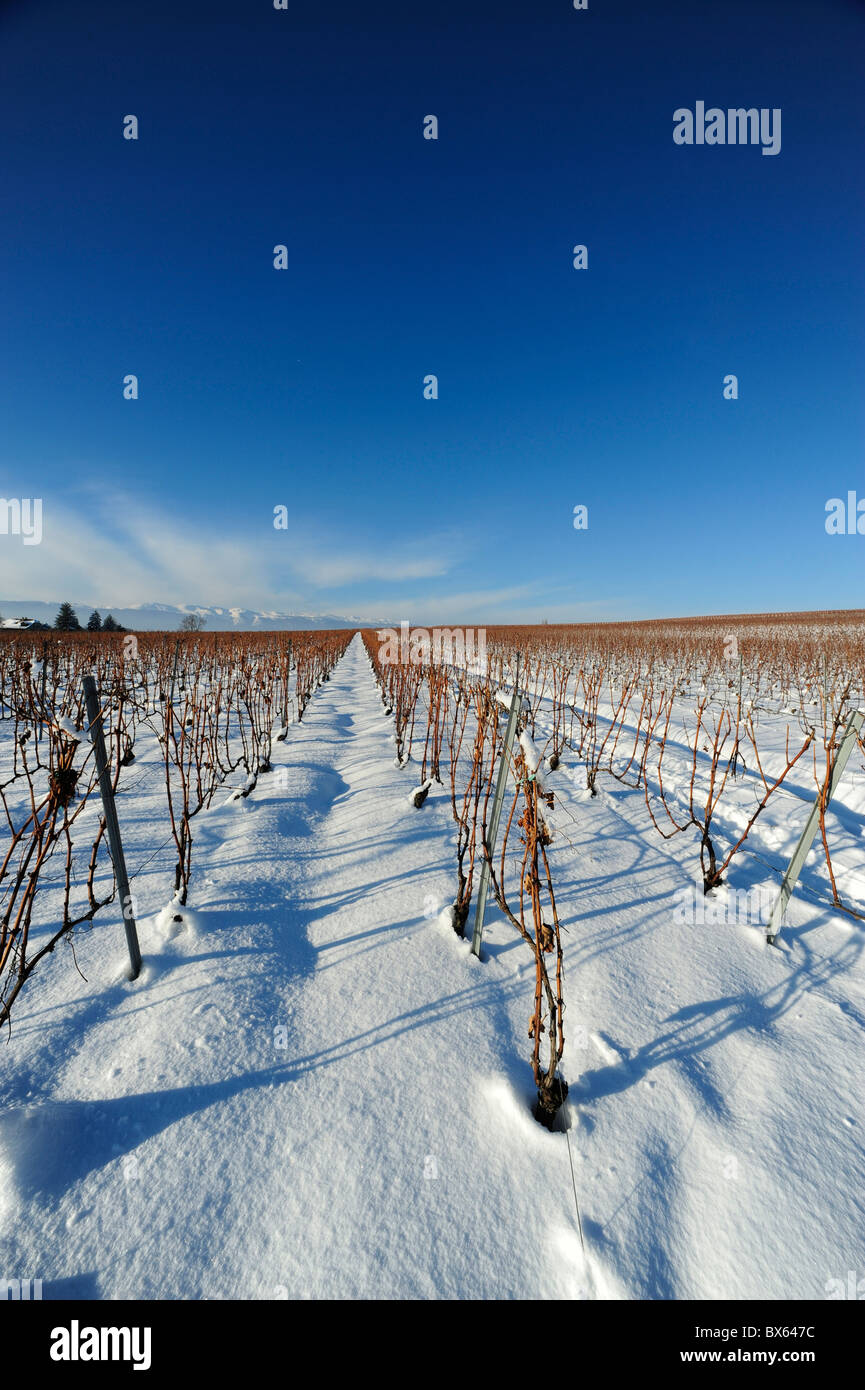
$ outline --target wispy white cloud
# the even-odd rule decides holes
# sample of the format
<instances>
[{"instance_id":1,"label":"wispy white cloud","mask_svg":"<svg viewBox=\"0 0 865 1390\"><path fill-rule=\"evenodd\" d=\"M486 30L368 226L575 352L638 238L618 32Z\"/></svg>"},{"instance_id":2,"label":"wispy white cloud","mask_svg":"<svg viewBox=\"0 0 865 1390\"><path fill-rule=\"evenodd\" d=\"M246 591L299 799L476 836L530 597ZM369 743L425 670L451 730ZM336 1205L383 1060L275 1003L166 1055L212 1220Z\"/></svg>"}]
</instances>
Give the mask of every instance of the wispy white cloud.
<instances>
[{"instance_id":1,"label":"wispy white cloud","mask_svg":"<svg viewBox=\"0 0 865 1390\"><path fill-rule=\"evenodd\" d=\"M337 589L349 584L389 581L393 583L444 576L448 567L435 557L421 553L412 555L396 551L389 555L378 552L359 552L316 555L307 551L295 560L295 566L301 574L317 587L324 589Z\"/></svg>"},{"instance_id":2,"label":"wispy white cloud","mask_svg":"<svg viewBox=\"0 0 865 1390\"><path fill-rule=\"evenodd\" d=\"M120 607L146 601L178 604L201 603L264 609L304 607L327 601L327 592L370 584L393 584L445 576L452 542L440 536L405 540L346 544L343 535L320 530L314 535L295 520L288 531L275 531L270 521L259 528L220 530L209 521L177 516L124 494L88 498L85 507L44 501L42 544L25 546L19 536L0 536L0 595L53 601L69 594Z\"/></svg>"},{"instance_id":3,"label":"wispy white cloud","mask_svg":"<svg viewBox=\"0 0 865 1390\"><path fill-rule=\"evenodd\" d=\"M582 600L569 600L556 591L556 598L542 583L529 583L523 585L448 593L426 592L422 594L402 594L396 597L379 592L370 595L364 602L365 611L391 614L394 622L405 620L425 626L436 624L467 624L475 626L515 623L610 621L622 613L622 600L618 598L597 598Z\"/></svg>"},{"instance_id":4,"label":"wispy white cloud","mask_svg":"<svg viewBox=\"0 0 865 1390\"><path fill-rule=\"evenodd\" d=\"M124 494L86 492L80 506L44 501L42 544L24 547L20 537L0 535L0 599L57 602L66 598L107 608L150 603L239 607L270 612L331 612L429 625L580 621L621 617L623 599L597 597L572 600L566 587L539 579L497 587L493 584L454 591L456 563L465 561L465 546L457 532L365 539L318 526L314 531L292 517L288 530L275 530L268 516L258 527L217 527L207 518L176 514Z\"/></svg>"},{"instance_id":5,"label":"wispy white cloud","mask_svg":"<svg viewBox=\"0 0 865 1390\"><path fill-rule=\"evenodd\" d=\"M267 591L266 571L255 548L224 537L191 534L189 528L129 502L88 514L62 506L45 504L43 541L39 546L23 547L17 538L0 538L0 592L10 596L23 596L51 601L72 593L121 606L145 600L177 604L195 601L215 585L220 595L230 596L230 601L243 604Z\"/></svg>"}]
</instances>

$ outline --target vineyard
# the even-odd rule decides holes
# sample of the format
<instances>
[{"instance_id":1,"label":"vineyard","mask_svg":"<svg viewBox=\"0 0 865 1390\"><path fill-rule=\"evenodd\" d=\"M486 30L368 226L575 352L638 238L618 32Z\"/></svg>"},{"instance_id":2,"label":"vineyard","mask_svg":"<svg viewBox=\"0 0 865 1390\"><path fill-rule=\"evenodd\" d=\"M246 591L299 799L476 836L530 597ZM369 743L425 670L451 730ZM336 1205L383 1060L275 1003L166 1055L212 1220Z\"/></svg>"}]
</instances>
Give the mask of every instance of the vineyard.
<instances>
[{"instance_id":1,"label":"vineyard","mask_svg":"<svg viewBox=\"0 0 865 1390\"><path fill-rule=\"evenodd\" d=\"M270 772L274 739L285 739L290 721L301 719L313 690L324 681L348 640L325 634L282 642L236 644L198 638L193 642L141 637L94 642L83 637L26 644L12 638L0 646L0 703L5 731L2 800L9 841L0 870L3 910L0 939L0 1024L7 1021L16 996L41 959L115 899L116 881L102 898L96 888L100 857L106 858L105 825L82 816L92 806L96 789L95 758L87 735L83 693L84 674L94 672L101 695L103 734L112 751L111 781L116 794L123 770L138 766L135 749L147 738L161 750L160 778L164 776L166 841L175 853L172 904L185 905L192 871L193 820L232 779L241 779L236 795L247 797L262 774ZM35 951L30 948L34 909L47 881L62 882L63 910ZM132 795L140 780L134 771L123 783L122 792ZM154 776L152 758L141 775Z\"/></svg>"},{"instance_id":2,"label":"vineyard","mask_svg":"<svg viewBox=\"0 0 865 1390\"><path fill-rule=\"evenodd\" d=\"M807 1208L815 1123L837 1173L855 1170L859 1141L855 1081L832 1062L862 1029L861 953L865 903L865 760L861 734L839 786L831 782L843 734L865 699L865 613L845 612L631 624L487 628L485 661L438 659L423 628L393 650L377 631L210 634L3 634L0 640L0 792L6 829L0 867L0 1014L8 1063L0 1136L0 1235L21 1258L54 1260L59 1281L102 1262L93 1242L106 1239L121 1272L97 1278L99 1296L153 1296L152 1276L123 1243L123 1222L145 1209L149 1181L171 1214L161 1275L171 1295L259 1297L403 1294L517 1296L668 1297L745 1296L772 1276L808 1289L857 1221L842 1183L820 1239ZM112 860L83 684L93 675L131 892L124 902ZM764 947L765 923L805 818L816 803L820 826L776 950ZM192 1236L182 1180L190 1162L203 1171L204 1206L229 1215ZM480 958L469 953L483 868L490 892ZM74 1203L100 1213L64 1242L55 1233ZM144 969L131 980L122 927L131 920L140 936ZM740 1261L742 1223L760 1211L765 1242ZM745 1109L735 1087L755 1067L771 1080ZM782 1124L772 1105L772 1088L803 1093ZM497 838L490 825L503 758L508 772ZM796 1249L779 1249L792 1202L799 1222ZM330 1265L321 1253L332 1242L354 1254ZM505 747L509 710L517 711L513 746ZM303 1227L316 1259L297 1244ZM711 1278L700 1262L714 1246Z\"/></svg>"}]
</instances>

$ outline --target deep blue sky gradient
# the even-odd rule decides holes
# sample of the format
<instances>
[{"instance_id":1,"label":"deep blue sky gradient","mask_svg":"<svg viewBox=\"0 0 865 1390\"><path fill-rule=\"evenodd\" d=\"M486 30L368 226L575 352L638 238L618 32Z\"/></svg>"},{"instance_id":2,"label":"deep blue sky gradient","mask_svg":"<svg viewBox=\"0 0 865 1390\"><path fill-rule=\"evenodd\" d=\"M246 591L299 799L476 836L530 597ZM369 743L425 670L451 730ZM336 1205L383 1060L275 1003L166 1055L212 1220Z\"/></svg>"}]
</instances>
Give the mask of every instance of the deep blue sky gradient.
<instances>
[{"instance_id":1,"label":"deep blue sky gradient","mask_svg":"<svg viewBox=\"0 0 865 1390\"><path fill-rule=\"evenodd\" d=\"M0 6L0 295L0 496L42 496L46 541L34 548L0 536L0 598L64 598L58 546L77 552L70 596L105 603L157 599L474 622L863 606L864 537L827 537L824 502L853 488L864 498L863 5L843 0L732 0L724 5L595 1L578 13L565 0L294 4L281 13L268 0L66 4L20 0ZM773 158L752 147L677 147L671 138L673 109L706 105L782 108L782 152ZM136 565L130 573L88 541L87 525L123 536ZM155 554L146 537L165 522L175 544ZM187 543L197 567L178 574L170 554ZM290 533L272 531L275 504L290 506ZM122 140L122 115L139 115L140 140ZM140 400L122 400L124 373L140 376ZM588 244L589 271L572 269L571 246ZM589 505L589 532L573 531L574 504ZM423 115L440 117L439 141L422 140ZM739 375L740 400L722 400L725 373ZM273 270L272 247L287 244L292 268ZM437 373L441 399L423 400L422 378ZM247 550L251 565L242 594L233 564ZM328 558L354 556L342 574Z\"/></svg>"}]
</instances>

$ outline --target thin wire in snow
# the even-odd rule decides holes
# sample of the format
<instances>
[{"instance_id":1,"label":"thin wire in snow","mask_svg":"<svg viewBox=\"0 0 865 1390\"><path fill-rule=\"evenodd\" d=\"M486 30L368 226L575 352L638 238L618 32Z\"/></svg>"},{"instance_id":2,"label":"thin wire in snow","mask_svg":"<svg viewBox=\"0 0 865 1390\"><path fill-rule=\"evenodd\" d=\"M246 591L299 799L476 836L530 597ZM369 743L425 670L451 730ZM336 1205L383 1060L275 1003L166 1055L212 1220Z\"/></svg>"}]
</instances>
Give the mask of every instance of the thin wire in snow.
<instances>
[{"instance_id":1,"label":"thin wire in snow","mask_svg":"<svg viewBox=\"0 0 865 1390\"><path fill-rule=\"evenodd\" d=\"M570 1110L567 1109L568 1123L565 1130L575 1203L581 1246L585 1257L585 1246L577 1188L575 1175L575 1171L571 1149L569 1132L570 1126ZM564 1105L567 1107L567 1101Z\"/></svg>"},{"instance_id":2,"label":"thin wire in snow","mask_svg":"<svg viewBox=\"0 0 865 1390\"><path fill-rule=\"evenodd\" d=\"M822 907L835 911L839 910L839 904L821 896L801 879L796 883L797 891L800 891L811 898L813 902ZM760 862L781 880L786 871L783 867L774 865L756 850L746 845L741 852ZM858 904L856 907L848 906L846 910L859 919L863 915ZM836 869L836 878L840 877L840 873Z\"/></svg>"}]
</instances>

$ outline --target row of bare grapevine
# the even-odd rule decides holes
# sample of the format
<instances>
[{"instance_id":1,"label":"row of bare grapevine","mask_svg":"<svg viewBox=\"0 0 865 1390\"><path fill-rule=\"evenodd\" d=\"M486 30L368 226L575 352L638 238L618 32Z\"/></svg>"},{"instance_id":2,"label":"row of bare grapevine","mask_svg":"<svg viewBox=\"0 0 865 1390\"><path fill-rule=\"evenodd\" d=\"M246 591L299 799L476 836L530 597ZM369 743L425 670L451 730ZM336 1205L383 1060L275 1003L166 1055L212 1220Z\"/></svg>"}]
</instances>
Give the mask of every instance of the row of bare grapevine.
<instances>
[{"instance_id":1,"label":"row of bare grapevine","mask_svg":"<svg viewBox=\"0 0 865 1390\"><path fill-rule=\"evenodd\" d=\"M493 862L489 838L489 820L496 768L502 752L507 703L491 670L479 675L431 661L385 660L375 633L366 631L363 638L387 714L393 716L397 766L407 766L415 746L424 745L420 756L422 781L413 801L420 808L432 783L448 784L451 812L457 828L456 889L449 922L458 936L464 936L480 868L485 859L489 861L491 889L496 902L532 953L535 967L535 992L529 1027L538 1119L551 1129L568 1090L558 1071L564 1045L563 949L548 849L554 836L544 812L554 807L554 794L546 789L540 756L531 736L532 709L524 700L519 722L520 738L513 751L513 771L517 787ZM521 847L515 855L511 849L515 831ZM494 663L499 678L503 673L503 660Z\"/></svg>"},{"instance_id":2,"label":"row of bare grapevine","mask_svg":"<svg viewBox=\"0 0 865 1390\"><path fill-rule=\"evenodd\" d=\"M244 779L236 795L247 796L260 776L270 770L274 739L284 738L289 721L301 719L314 690L326 679L351 637L349 632L303 632L260 634L53 634L13 633L0 638L0 804L9 839L0 859L0 1025L8 1020L16 997L41 960L115 898L116 884L98 890L99 879L111 879L103 818L81 817L97 790L93 752L89 741L83 695L83 676L92 673L97 680L114 790L123 787L136 758L137 740L150 735L161 749L166 822L176 853L173 894L178 909L186 903L192 869L193 817L210 805L219 787L235 772Z\"/></svg>"},{"instance_id":3,"label":"row of bare grapevine","mask_svg":"<svg viewBox=\"0 0 865 1390\"><path fill-rule=\"evenodd\" d=\"M523 704L513 768L517 789L490 874L495 901L534 953L536 989L530 1031L539 1116L550 1122L567 1089L556 1073L564 1042L561 934L549 856L554 793L546 789L564 754L575 757L589 795L596 796L603 773L643 793L649 821L663 838L693 837L704 894L721 886L758 820L794 773L807 770L820 804L822 843L834 904L854 916L860 910L842 901L832 863L826 823L828 789L846 721L865 696L865 612L681 620L677 622L495 628L486 629L487 668L483 675L424 659L423 629L408 633L400 651L372 630L363 637L387 714L393 716L397 766L420 762L421 782L412 800L420 808L434 782L447 787L456 828L456 890L449 918L458 935L465 933L480 866L488 856L488 817L507 701L497 697L519 669ZM726 811L734 789L745 785L751 801L743 823ZM508 859L513 827L519 832L520 851ZM541 1061L541 1034L547 1033L548 1059Z\"/></svg>"},{"instance_id":4,"label":"row of bare grapevine","mask_svg":"<svg viewBox=\"0 0 865 1390\"><path fill-rule=\"evenodd\" d=\"M862 912L842 900L833 866L826 824L828 790L843 732L852 712L865 701L865 613L769 615L756 618L719 618L656 623L488 629L487 646L499 659L519 652L535 711L543 707L550 728L548 746L554 759L567 749L584 765L586 789L594 796L601 772L643 792L651 823L665 839L693 833L705 894L721 885L757 821L793 773L807 771L807 782L820 806L821 841L834 906L856 917ZM749 787L750 810L742 827L724 811L735 785ZM670 795L666 779L685 760L686 788Z\"/></svg>"}]
</instances>

